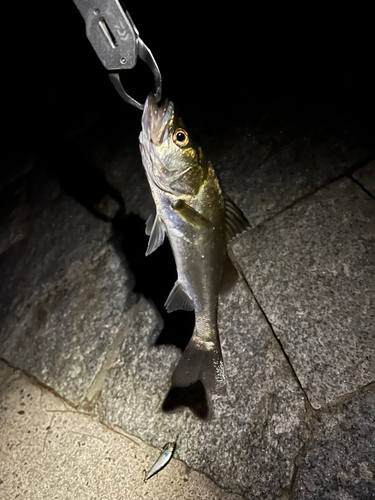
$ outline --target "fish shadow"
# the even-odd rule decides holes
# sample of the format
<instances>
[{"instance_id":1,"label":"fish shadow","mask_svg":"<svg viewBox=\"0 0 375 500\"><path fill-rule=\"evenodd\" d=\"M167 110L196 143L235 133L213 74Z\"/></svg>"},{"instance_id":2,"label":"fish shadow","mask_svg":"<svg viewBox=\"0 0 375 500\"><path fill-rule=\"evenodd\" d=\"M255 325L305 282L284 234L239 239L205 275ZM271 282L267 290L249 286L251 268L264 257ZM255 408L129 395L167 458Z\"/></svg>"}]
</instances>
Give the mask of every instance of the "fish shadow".
<instances>
[{"instance_id":1,"label":"fish shadow","mask_svg":"<svg viewBox=\"0 0 375 500\"><path fill-rule=\"evenodd\" d=\"M88 210L94 216L109 223L112 219L112 215L104 212L99 206L101 201L106 197L115 201L119 211L124 212L125 206L122 194L108 182L103 172L97 168L95 164L89 160L79 147L73 144L67 149L61 153L57 161L54 162L54 173L57 177L62 188L67 194L71 196Z\"/></svg>"},{"instance_id":2,"label":"fish shadow","mask_svg":"<svg viewBox=\"0 0 375 500\"><path fill-rule=\"evenodd\" d=\"M145 255L148 243L148 237L145 233L145 221L137 214L127 213L122 194L108 182L103 172L90 160L77 143L61 139L60 143L55 141L48 151L44 152L40 164L58 179L62 189L96 217L112 223L112 236L110 241L126 267L131 271L135 281L133 291L152 301L163 320L163 327L154 344L155 345L173 345L183 351L190 339L195 325L194 312L178 311L167 313L164 304L177 278L177 273L173 254L167 238L159 248L149 256ZM197 417L204 419L208 416L208 406L203 385L199 382L186 389L170 388L162 407L165 412L169 413L182 406L189 407ZM101 212L100 203L106 197L115 201L116 212L109 214ZM50 152L55 148L59 151L59 156ZM49 161L52 156L54 161Z\"/></svg>"},{"instance_id":3,"label":"fish shadow","mask_svg":"<svg viewBox=\"0 0 375 500\"><path fill-rule=\"evenodd\" d=\"M204 386L200 380L186 388L171 387L162 405L162 411L166 413L172 413L181 408L182 407L188 407L194 415L202 420L208 420L210 415L208 401Z\"/></svg>"},{"instance_id":4,"label":"fish shadow","mask_svg":"<svg viewBox=\"0 0 375 500\"><path fill-rule=\"evenodd\" d=\"M164 305L165 301L177 278L177 273L173 254L167 238L156 251L146 257L145 253L147 248L148 237L145 233L145 221L133 213L125 214L125 211L119 211L113 221L114 246L123 254L135 280L133 291L142 295L153 302L163 320L163 327L154 345L174 345L183 351L188 343L194 330L195 322L194 312L182 311L167 312ZM203 384L199 381L186 388L171 387L162 405L162 412L171 413L182 407L188 407L194 415L203 420L207 419L209 415L208 402Z\"/></svg>"},{"instance_id":5,"label":"fish shadow","mask_svg":"<svg viewBox=\"0 0 375 500\"><path fill-rule=\"evenodd\" d=\"M113 219L113 243L117 251L122 253L131 272L135 279L134 292L142 295L153 303L163 319L163 327L154 345L173 345L184 350L192 334L195 322L194 313L186 311L176 311L172 313L167 313L164 304L177 278L176 268L171 248L167 240L154 252L146 257L145 253L147 248L148 237L145 233L145 221L136 214L132 213L127 214L123 211L119 211Z\"/></svg>"}]
</instances>

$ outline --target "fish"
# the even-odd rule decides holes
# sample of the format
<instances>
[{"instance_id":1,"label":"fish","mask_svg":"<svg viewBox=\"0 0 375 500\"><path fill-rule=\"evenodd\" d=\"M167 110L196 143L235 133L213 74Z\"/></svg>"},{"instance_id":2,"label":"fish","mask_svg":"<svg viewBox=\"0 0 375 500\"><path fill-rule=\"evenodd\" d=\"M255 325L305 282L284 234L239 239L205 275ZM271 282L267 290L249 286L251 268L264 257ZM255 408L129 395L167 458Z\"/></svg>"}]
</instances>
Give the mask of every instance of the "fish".
<instances>
[{"instance_id":1,"label":"fish","mask_svg":"<svg viewBox=\"0 0 375 500\"><path fill-rule=\"evenodd\" d=\"M144 482L145 482L157 473L168 464L171 459L176 446L177 441L171 442L166 444L163 448L163 452L155 462L147 474L145 470L145 475Z\"/></svg>"},{"instance_id":2,"label":"fish","mask_svg":"<svg viewBox=\"0 0 375 500\"><path fill-rule=\"evenodd\" d=\"M238 272L228 254L227 243L250 227L248 221L242 212L222 189L211 162L194 139L175 109L174 103L166 99L159 108L153 93L146 98L142 119L142 128L139 139L142 161L155 205L155 213L149 217L146 223L146 232L149 236L146 255L151 254L164 242L166 234L171 246L177 270L177 279L165 303L168 313L180 309L195 312L195 326L191 338L172 375L172 387L186 388L200 380L207 391L220 395L226 393L226 378L218 328L218 296L229 290L239 278Z\"/></svg>"}]
</instances>

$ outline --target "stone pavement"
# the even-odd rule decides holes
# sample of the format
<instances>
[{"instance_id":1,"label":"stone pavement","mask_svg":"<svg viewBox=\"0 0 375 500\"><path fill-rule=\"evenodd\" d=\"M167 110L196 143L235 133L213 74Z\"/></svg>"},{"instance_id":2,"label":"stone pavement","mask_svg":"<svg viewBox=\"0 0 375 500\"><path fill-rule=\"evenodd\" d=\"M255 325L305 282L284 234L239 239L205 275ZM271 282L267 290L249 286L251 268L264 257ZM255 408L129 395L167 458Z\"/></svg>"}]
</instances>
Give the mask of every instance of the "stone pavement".
<instances>
[{"instance_id":1,"label":"stone pavement","mask_svg":"<svg viewBox=\"0 0 375 500\"><path fill-rule=\"evenodd\" d=\"M252 228L231 244L231 251L243 277L225 298L221 299L219 325L228 380L228 396L207 401L197 386L195 393L173 391L169 380L191 327L191 315L179 311L167 316L161 307L176 278L167 243L146 260L144 253L147 243L143 227L152 205L137 146L136 135L129 134L120 147L103 156L103 145L92 146L102 195L83 198L68 193L59 171L36 164L2 183L0 206L0 348L1 366L0 405L1 437L0 498L49 498L234 498L273 500L331 499L362 500L373 498L374 484L373 470L374 436L373 309L375 161L367 145L327 132L314 135L292 123L276 132L264 124L226 134L206 134L207 148L220 175L223 187L249 218ZM162 473L144 486L141 475L165 443L177 437L176 459ZM123 437L129 434L139 446Z\"/></svg>"},{"instance_id":2,"label":"stone pavement","mask_svg":"<svg viewBox=\"0 0 375 500\"><path fill-rule=\"evenodd\" d=\"M152 498L158 500L165 500L167 490L170 498L176 498L183 494L183 498L195 500L199 490L199 498L206 500L241 500L239 496L222 490L202 474L189 469L180 461L173 458L168 467L144 484L144 467L150 467L159 455L160 451L125 435L121 429L110 429L87 413L78 411L66 402L19 371L11 369L1 361L0 365L1 407L0 420L2 436L1 443L2 460L0 486L2 499L18 498L39 500L64 498L68 500L83 499L124 499L135 500Z\"/></svg>"}]
</instances>

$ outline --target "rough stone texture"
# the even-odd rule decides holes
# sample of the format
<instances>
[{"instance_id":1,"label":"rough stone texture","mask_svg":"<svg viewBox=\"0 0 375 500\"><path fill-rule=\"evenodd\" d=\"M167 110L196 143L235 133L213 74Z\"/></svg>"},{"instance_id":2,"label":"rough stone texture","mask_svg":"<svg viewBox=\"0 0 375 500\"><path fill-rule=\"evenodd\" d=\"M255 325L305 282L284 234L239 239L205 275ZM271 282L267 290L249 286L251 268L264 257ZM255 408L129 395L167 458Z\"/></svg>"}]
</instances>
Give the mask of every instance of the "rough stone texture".
<instances>
[{"instance_id":1,"label":"rough stone texture","mask_svg":"<svg viewBox=\"0 0 375 500\"><path fill-rule=\"evenodd\" d=\"M115 363L111 367L105 386L102 392L99 405L107 421L126 428L131 432L136 432L140 424L146 428L153 424L149 417L159 411L163 398L168 390L168 376L172 367L178 359L178 350L175 346L154 345L162 327L162 321L154 307L142 297L127 314L126 335ZM160 435L160 441L156 442L156 446L162 446L162 441L169 436ZM149 435L143 437L149 437L153 434L150 429Z\"/></svg>"},{"instance_id":2,"label":"rough stone texture","mask_svg":"<svg viewBox=\"0 0 375 500\"><path fill-rule=\"evenodd\" d=\"M292 500L329 500L333 499L352 500L369 500L374 498L375 484L374 472L375 430L375 420L374 415L375 401L374 386L372 390L356 395L348 401L329 411L320 415L311 443L307 450L306 455L300 463L292 496Z\"/></svg>"},{"instance_id":3,"label":"rough stone texture","mask_svg":"<svg viewBox=\"0 0 375 500\"><path fill-rule=\"evenodd\" d=\"M17 152L13 150L11 154L11 158L7 157L2 159L2 167L0 170L0 190L2 190L7 186L11 184L31 170L34 166L35 162L35 159L29 151L21 150Z\"/></svg>"},{"instance_id":4,"label":"rough stone texture","mask_svg":"<svg viewBox=\"0 0 375 500\"><path fill-rule=\"evenodd\" d=\"M125 208L127 213L131 212L137 214L146 221L148 217L155 210L149 186L144 171L140 155L137 136L129 137L125 147L110 161L103 165L103 171L109 183L121 192L125 204Z\"/></svg>"},{"instance_id":5,"label":"rough stone texture","mask_svg":"<svg viewBox=\"0 0 375 500\"><path fill-rule=\"evenodd\" d=\"M371 193L374 198L375 196L375 161L372 161L362 168L353 173L354 179L361 183L365 189Z\"/></svg>"},{"instance_id":6,"label":"rough stone texture","mask_svg":"<svg viewBox=\"0 0 375 500\"><path fill-rule=\"evenodd\" d=\"M168 346L154 346L152 341L156 334L157 317L150 306L143 299L134 309L134 324L125 340L117 360L110 371L97 408L106 422L120 427L157 446L179 435L176 456L195 469L206 473L220 486L251 499L272 500L290 485L294 469L294 459L302 445L305 437L305 410L303 394L292 374L287 362L245 283L241 280L221 305L220 331L223 342L223 351L228 381L228 398L213 398L211 418L206 421L199 420L188 410L165 414L161 408L168 391L171 374L179 356L176 348Z\"/></svg>"},{"instance_id":7,"label":"rough stone texture","mask_svg":"<svg viewBox=\"0 0 375 500\"><path fill-rule=\"evenodd\" d=\"M265 312L284 348L313 406L317 408L345 394L356 390L373 380L370 368L371 344L371 316L373 312L370 305L374 261L372 249L374 234L374 201L352 181L348 179L338 181L320 190L314 195L246 234L236 243L233 248L250 286Z\"/></svg>"},{"instance_id":8,"label":"rough stone texture","mask_svg":"<svg viewBox=\"0 0 375 500\"><path fill-rule=\"evenodd\" d=\"M275 102L268 110L255 117L239 118L240 113L235 111L230 128L224 125L220 131L213 125L213 118L208 116L204 124L201 116L196 128L202 127L201 135L203 146L207 145L206 149L220 177L223 187L247 216L252 227L271 217L301 197L310 194L328 181L343 173L351 166L367 157L374 155L374 145L366 144L365 134L360 134L355 124L345 117L339 121L328 113L313 109L301 116L296 112ZM215 132L210 136L211 129Z\"/></svg>"},{"instance_id":9,"label":"rough stone texture","mask_svg":"<svg viewBox=\"0 0 375 500\"><path fill-rule=\"evenodd\" d=\"M13 365L25 370L72 402L78 404L83 398L105 358L106 354L121 325L125 311L129 308L133 299L129 289L131 282L117 254L109 247L95 262L76 275L74 281L66 280L46 293L33 303L20 318L14 318L12 326L6 333L5 338L1 346L1 356Z\"/></svg>"},{"instance_id":10,"label":"rough stone texture","mask_svg":"<svg viewBox=\"0 0 375 500\"><path fill-rule=\"evenodd\" d=\"M24 309L27 304L31 304L50 290L63 279L72 277L104 251L110 230L109 225L97 219L73 199L62 192L57 182L42 170L34 169L7 189L7 195L2 197L0 232L1 239L0 268L0 320L2 328L0 332L0 342L4 340L18 318L25 314Z\"/></svg>"},{"instance_id":11,"label":"rough stone texture","mask_svg":"<svg viewBox=\"0 0 375 500\"><path fill-rule=\"evenodd\" d=\"M160 500L180 498L187 500L240 500L239 496L221 490L205 476L188 468L175 458L157 475L145 483L143 469L149 469L161 452L131 437L131 441L119 430L108 428L88 414L78 412L48 391L36 385L21 373L11 369L0 361L0 451L1 457L0 480L0 497L5 500L14 498L40 500L52 499L81 500L97 499L104 500Z\"/></svg>"}]
</instances>

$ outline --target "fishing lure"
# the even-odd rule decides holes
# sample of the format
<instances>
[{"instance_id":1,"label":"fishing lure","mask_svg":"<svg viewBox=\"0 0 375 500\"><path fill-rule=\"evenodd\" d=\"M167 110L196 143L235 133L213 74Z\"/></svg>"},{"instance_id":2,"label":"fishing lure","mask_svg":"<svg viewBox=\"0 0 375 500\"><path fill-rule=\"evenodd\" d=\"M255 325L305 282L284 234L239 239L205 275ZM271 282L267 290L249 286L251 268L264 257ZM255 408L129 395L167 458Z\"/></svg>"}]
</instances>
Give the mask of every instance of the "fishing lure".
<instances>
[{"instance_id":1,"label":"fishing lure","mask_svg":"<svg viewBox=\"0 0 375 500\"><path fill-rule=\"evenodd\" d=\"M163 448L163 452L159 457L151 468L147 475L145 470L145 477L144 482L145 482L167 465L171 459L175 448L176 447L176 443L177 441L171 443L167 443Z\"/></svg>"}]
</instances>

